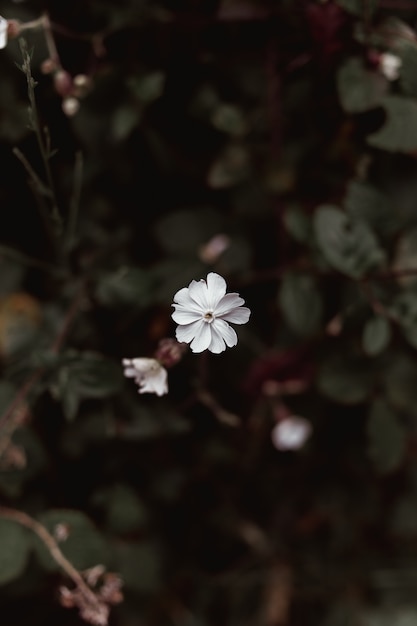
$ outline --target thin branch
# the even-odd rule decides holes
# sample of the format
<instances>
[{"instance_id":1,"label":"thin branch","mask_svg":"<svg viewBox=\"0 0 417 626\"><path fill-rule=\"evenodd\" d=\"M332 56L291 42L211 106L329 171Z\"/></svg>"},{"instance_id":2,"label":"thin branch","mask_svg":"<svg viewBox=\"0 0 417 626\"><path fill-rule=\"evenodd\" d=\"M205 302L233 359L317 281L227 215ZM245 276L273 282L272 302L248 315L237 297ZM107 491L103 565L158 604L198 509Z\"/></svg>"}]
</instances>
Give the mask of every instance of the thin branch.
<instances>
[{"instance_id":1,"label":"thin branch","mask_svg":"<svg viewBox=\"0 0 417 626\"><path fill-rule=\"evenodd\" d=\"M0 517L12 520L34 532L47 548L51 556L55 561L68 576L90 604L99 608L100 602L95 594L89 587L84 580L81 574L63 554L56 541L49 531L44 526L24 512L6 507L0 507Z\"/></svg>"}]
</instances>

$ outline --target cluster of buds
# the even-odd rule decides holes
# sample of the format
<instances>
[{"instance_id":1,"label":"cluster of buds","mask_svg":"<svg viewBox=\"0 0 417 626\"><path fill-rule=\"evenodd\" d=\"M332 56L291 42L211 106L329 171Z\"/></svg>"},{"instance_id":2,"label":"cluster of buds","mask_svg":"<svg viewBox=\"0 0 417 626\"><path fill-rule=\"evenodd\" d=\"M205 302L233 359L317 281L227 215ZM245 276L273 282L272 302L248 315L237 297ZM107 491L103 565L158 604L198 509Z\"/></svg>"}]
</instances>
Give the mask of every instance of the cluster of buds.
<instances>
[{"instance_id":1,"label":"cluster of buds","mask_svg":"<svg viewBox=\"0 0 417 626\"><path fill-rule=\"evenodd\" d=\"M117 574L110 572L105 572L105 568L101 565L97 566L88 570L82 574L86 586L79 585L72 589L65 586L60 586L60 602L63 607L68 608L77 608L82 619L91 624L98 626L107 626L110 610L110 606L118 604L123 601L123 595L121 590L122 584L122 580ZM97 585L100 585L96 591Z\"/></svg>"},{"instance_id":2,"label":"cluster of buds","mask_svg":"<svg viewBox=\"0 0 417 626\"><path fill-rule=\"evenodd\" d=\"M30 22L21 22L17 20L9 19L0 16L0 49L5 48L9 40L17 37L26 30L37 28L43 28L45 32L47 46L49 51L50 57L42 63L41 70L44 74L51 74L53 78L53 82L55 90L62 98L62 109L67 116L72 116L76 114L80 106L80 101L87 93L91 85L91 80L86 74L79 74L75 76L71 76L61 65L56 47L51 31L51 25L48 15L44 14L39 18Z\"/></svg>"},{"instance_id":3,"label":"cluster of buds","mask_svg":"<svg viewBox=\"0 0 417 626\"><path fill-rule=\"evenodd\" d=\"M51 74L55 90L62 98L62 109L67 116L71 117L78 112L80 105L80 101L88 92L91 86L91 81L90 77L84 74L78 74L73 76L50 58L44 61L41 66L41 71L45 74Z\"/></svg>"}]
</instances>

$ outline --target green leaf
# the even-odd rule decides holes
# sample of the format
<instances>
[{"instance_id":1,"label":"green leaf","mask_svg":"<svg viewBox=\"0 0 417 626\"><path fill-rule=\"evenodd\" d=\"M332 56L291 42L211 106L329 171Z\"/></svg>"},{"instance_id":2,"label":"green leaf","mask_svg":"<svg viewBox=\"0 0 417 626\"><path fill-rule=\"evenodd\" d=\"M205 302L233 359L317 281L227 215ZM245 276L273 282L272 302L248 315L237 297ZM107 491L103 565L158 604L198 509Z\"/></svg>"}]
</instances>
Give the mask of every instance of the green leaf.
<instances>
[{"instance_id":1,"label":"green leaf","mask_svg":"<svg viewBox=\"0 0 417 626\"><path fill-rule=\"evenodd\" d=\"M403 353L395 353L389 361L384 369L384 384L385 392L390 403L399 409L404 410L417 415L417 363L415 359Z\"/></svg>"},{"instance_id":2,"label":"green leaf","mask_svg":"<svg viewBox=\"0 0 417 626\"><path fill-rule=\"evenodd\" d=\"M120 543L114 544L114 558L116 571L120 573L126 588L144 593L152 591L156 589L160 582L161 557L159 547L154 543Z\"/></svg>"},{"instance_id":3,"label":"green leaf","mask_svg":"<svg viewBox=\"0 0 417 626\"><path fill-rule=\"evenodd\" d=\"M392 267L394 271L399 272L406 270L415 271L415 276L407 276L399 277L398 281L403 285L415 285L417 281L417 229L414 228L402 234L397 244Z\"/></svg>"},{"instance_id":4,"label":"green leaf","mask_svg":"<svg viewBox=\"0 0 417 626\"><path fill-rule=\"evenodd\" d=\"M366 222L373 231L385 235L391 235L401 228L401 221L398 212L394 210L386 196L379 190L370 184L357 180L353 180L348 185L344 201L344 205L349 216L354 220L361 220Z\"/></svg>"},{"instance_id":5,"label":"green leaf","mask_svg":"<svg viewBox=\"0 0 417 626\"><path fill-rule=\"evenodd\" d=\"M151 298L152 288L152 281L149 273L139 268L133 267L122 267L117 270L109 273L103 274L98 279L96 287L96 295L99 301L110 307L114 307L131 305L137 308L145 308L149 303Z\"/></svg>"},{"instance_id":6,"label":"green leaf","mask_svg":"<svg viewBox=\"0 0 417 626\"><path fill-rule=\"evenodd\" d=\"M28 560L31 547L31 537L28 530L17 523L11 520L0 518L0 585L5 584L15 579L21 575L26 567Z\"/></svg>"},{"instance_id":7,"label":"green leaf","mask_svg":"<svg viewBox=\"0 0 417 626\"><path fill-rule=\"evenodd\" d=\"M403 332L404 336L411 346L417 349L417 291L410 289L410 290L401 292L399 295L394 298L390 310L392 314L396 319L400 325Z\"/></svg>"},{"instance_id":8,"label":"green leaf","mask_svg":"<svg viewBox=\"0 0 417 626\"><path fill-rule=\"evenodd\" d=\"M365 14L369 16L373 14L377 8L380 0L372 0L365 5L364 6L363 0L336 0L336 3L348 12L358 16L364 18Z\"/></svg>"},{"instance_id":9,"label":"green leaf","mask_svg":"<svg viewBox=\"0 0 417 626\"><path fill-rule=\"evenodd\" d=\"M297 206L290 206L285 212L283 217L286 230L297 242L304 243L308 242L311 236L312 230L311 218Z\"/></svg>"},{"instance_id":10,"label":"green leaf","mask_svg":"<svg viewBox=\"0 0 417 626\"><path fill-rule=\"evenodd\" d=\"M342 404L351 405L362 403L369 397L373 390L374 378L373 374L370 370L368 361L365 361L355 358L336 355L328 358L320 365L318 373L317 384L321 393L334 401Z\"/></svg>"},{"instance_id":11,"label":"green leaf","mask_svg":"<svg viewBox=\"0 0 417 626\"><path fill-rule=\"evenodd\" d=\"M147 510L144 505L139 499L135 491L125 484L117 484L110 487L107 487L99 491L94 495L93 504L104 511L107 527L111 532L118 533L129 533L142 528L146 525L148 518Z\"/></svg>"},{"instance_id":12,"label":"green leaf","mask_svg":"<svg viewBox=\"0 0 417 626\"><path fill-rule=\"evenodd\" d=\"M289 273L284 276L279 292L278 299L280 307L286 322L291 329L296 333L302 336L308 336L314 334L319 329L322 316L323 308L322 300L314 279L309 274L301 274Z\"/></svg>"},{"instance_id":13,"label":"green leaf","mask_svg":"<svg viewBox=\"0 0 417 626\"><path fill-rule=\"evenodd\" d=\"M234 143L227 146L211 166L207 175L207 184L213 189L226 189L244 181L248 177L250 170L249 152L245 146L237 143Z\"/></svg>"},{"instance_id":14,"label":"green leaf","mask_svg":"<svg viewBox=\"0 0 417 626\"><path fill-rule=\"evenodd\" d=\"M371 146L392 152L396 152L411 153L417 150L417 102L408 98L396 95L391 95L384 98L381 103L385 110L386 114L386 119L382 127L374 133L368 136L367 141Z\"/></svg>"},{"instance_id":15,"label":"green leaf","mask_svg":"<svg viewBox=\"0 0 417 626\"><path fill-rule=\"evenodd\" d=\"M342 107L347 113L361 113L374 108L380 105L381 101L387 90L388 82L382 75L374 71L367 70L364 66L363 61L359 58L350 58L340 69L337 78L337 83L339 96Z\"/></svg>"},{"instance_id":16,"label":"green leaf","mask_svg":"<svg viewBox=\"0 0 417 626\"><path fill-rule=\"evenodd\" d=\"M364 352L370 356L376 356L382 353L387 347L391 338L391 326L389 321L385 317L379 316L374 316L366 322L363 330L362 341Z\"/></svg>"},{"instance_id":17,"label":"green leaf","mask_svg":"<svg viewBox=\"0 0 417 626\"><path fill-rule=\"evenodd\" d=\"M65 414L68 419L74 419L77 413L80 401L89 398L101 399L111 396L119 392L123 384L123 378L121 366L117 363L100 355L88 352L78 353L74 351L64 356L63 364L59 370L57 381L53 386L52 390L55 396L59 397L62 401Z\"/></svg>"},{"instance_id":18,"label":"green leaf","mask_svg":"<svg viewBox=\"0 0 417 626\"><path fill-rule=\"evenodd\" d=\"M222 231L224 222L222 216L214 210L209 208L197 208L190 210L182 210L171 213L157 222L155 229L155 235L159 243L165 252L177 254L193 254L197 255L199 246L205 243L212 237Z\"/></svg>"},{"instance_id":19,"label":"green leaf","mask_svg":"<svg viewBox=\"0 0 417 626\"><path fill-rule=\"evenodd\" d=\"M64 509L60 509L46 511L37 520L56 538L63 553L77 569L84 570L99 564L106 565L109 557L105 541L99 532L93 525L89 518L79 511ZM49 551L40 539L35 537L34 544L37 557L43 568L49 571L59 570L59 566L51 556Z\"/></svg>"},{"instance_id":20,"label":"green leaf","mask_svg":"<svg viewBox=\"0 0 417 626\"><path fill-rule=\"evenodd\" d=\"M402 61L399 80L401 88L404 94L414 97L417 97L417 45L415 41L410 41L403 38L397 42L397 52Z\"/></svg>"},{"instance_id":21,"label":"green leaf","mask_svg":"<svg viewBox=\"0 0 417 626\"><path fill-rule=\"evenodd\" d=\"M365 222L361 221L351 220L343 211L336 207L325 205L318 208L315 213L313 222L316 241L327 262L335 269L354 278L359 278L371 270L380 266L385 260L385 253L380 247L375 236Z\"/></svg>"},{"instance_id":22,"label":"green leaf","mask_svg":"<svg viewBox=\"0 0 417 626\"><path fill-rule=\"evenodd\" d=\"M406 441L406 434L403 426L398 420L397 416L384 400L378 399L373 402L368 418L367 429L369 444L368 452L372 462L377 472L383 474L391 472L397 469L401 463L404 457Z\"/></svg>"}]
</instances>

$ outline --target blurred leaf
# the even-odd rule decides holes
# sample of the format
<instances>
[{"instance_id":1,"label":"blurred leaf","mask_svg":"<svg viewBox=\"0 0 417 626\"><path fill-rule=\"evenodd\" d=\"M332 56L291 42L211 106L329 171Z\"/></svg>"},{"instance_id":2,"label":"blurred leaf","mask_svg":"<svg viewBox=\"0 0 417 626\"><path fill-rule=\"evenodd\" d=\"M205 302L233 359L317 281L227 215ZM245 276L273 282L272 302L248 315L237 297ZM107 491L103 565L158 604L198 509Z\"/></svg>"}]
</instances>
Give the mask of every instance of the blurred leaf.
<instances>
[{"instance_id":1,"label":"blurred leaf","mask_svg":"<svg viewBox=\"0 0 417 626\"><path fill-rule=\"evenodd\" d=\"M161 437L168 435L172 436L187 433L190 429L190 424L185 418L163 402L159 402L157 406L147 407L144 405L137 407L133 420L123 426L123 429L119 429L118 435L120 438L137 441Z\"/></svg>"},{"instance_id":2,"label":"blurred leaf","mask_svg":"<svg viewBox=\"0 0 417 626\"><path fill-rule=\"evenodd\" d=\"M284 212L284 223L287 231L298 243L306 243L310 240L312 233L312 225L311 218L298 207L296 206L291 206Z\"/></svg>"},{"instance_id":3,"label":"blurred leaf","mask_svg":"<svg viewBox=\"0 0 417 626\"><path fill-rule=\"evenodd\" d=\"M384 317L378 316L374 316L367 321L363 329L362 342L363 348L366 354L370 356L376 356L382 353L387 347L391 338L391 329L390 322Z\"/></svg>"},{"instance_id":4,"label":"blurred leaf","mask_svg":"<svg viewBox=\"0 0 417 626\"><path fill-rule=\"evenodd\" d=\"M384 76L377 72L368 70L364 66L363 61L359 58L349 58L340 69L337 78L338 91L342 107L348 113L362 113L379 106L383 97L387 90L388 82Z\"/></svg>"},{"instance_id":5,"label":"blurred leaf","mask_svg":"<svg viewBox=\"0 0 417 626\"><path fill-rule=\"evenodd\" d=\"M415 276L403 276L398 278L398 281L403 285L415 285L417 281L417 229L414 228L403 233L397 243L392 268L394 271L399 272L406 270L415 270L416 274Z\"/></svg>"},{"instance_id":6,"label":"blurred leaf","mask_svg":"<svg viewBox=\"0 0 417 626\"><path fill-rule=\"evenodd\" d=\"M395 535L404 536L411 539L417 535L417 527L415 521L417 517L417 499L414 493L400 499L397 503L392 513L390 524L391 532L395 534Z\"/></svg>"},{"instance_id":7,"label":"blurred leaf","mask_svg":"<svg viewBox=\"0 0 417 626\"><path fill-rule=\"evenodd\" d=\"M374 466L377 471L382 474L388 473L397 469L402 462L405 453L406 439L406 434L403 426L398 420L397 416L384 400L380 399L376 399L372 404L367 424L367 431L369 442L369 455Z\"/></svg>"},{"instance_id":8,"label":"blurred leaf","mask_svg":"<svg viewBox=\"0 0 417 626\"><path fill-rule=\"evenodd\" d=\"M64 355L63 362L59 370L57 379L52 388L54 395L60 398L63 404L63 408L67 419L74 419L77 413L80 401L87 398L106 398L119 392L123 384L123 378L121 366L110 359L91 352L79 353L74 351Z\"/></svg>"},{"instance_id":9,"label":"blurred leaf","mask_svg":"<svg viewBox=\"0 0 417 626\"><path fill-rule=\"evenodd\" d=\"M373 389L374 381L374 375L370 370L368 361L364 361L347 357L344 358L336 354L327 358L320 366L318 373L317 384L321 393L333 400L342 404L352 405L364 402L370 395Z\"/></svg>"},{"instance_id":10,"label":"blurred leaf","mask_svg":"<svg viewBox=\"0 0 417 626\"><path fill-rule=\"evenodd\" d=\"M223 220L221 215L213 209L208 208L196 209L192 210L183 210L174 212L159 220L155 227L155 235L158 242L165 251L169 253L192 254L197 255L199 247L212 237L223 230Z\"/></svg>"},{"instance_id":11,"label":"blurred leaf","mask_svg":"<svg viewBox=\"0 0 417 626\"><path fill-rule=\"evenodd\" d=\"M283 278L279 292L278 299L284 318L289 327L297 334L301 336L310 336L317 332L320 327L323 309L322 300L315 281L310 275L298 273L287 273Z\"/></svg>"},{"instance_id":12,"label":"blurred leaf","mask_svg":"<svg viewBox=\"0 0 417 626\"><path fill-rule=\"evenodd\" d=\"M207 182L209 186L214 189L223 189L231 187L245 180L250 171L249 153L244 145L234 143L227 146L219 157L215 160L210 169L207 176Z\"/></svg>"},{"instance_id":13,"label":"blurred leaf","mask_svg":"<svg viewBox=\"0 0 417 626\"><path fill-rule=\"evenodd\" d=\"M47 510L37 518L56 539L62 552L77 569L84 570L99 564L107 565L109 556L106 543L101 535L86 515L78 511L66 509ZM36 555L43 568L49 571L58 571L60 567L51 556L48 550L40 539L35 536L34 543Z\"/></svg>"},{"instance_id":14,"label":"blurred leaf","mask_svg":"<svg viewBox=\"0 0 417 626\"><path fill-rule=\"evenodd\" d=\"M359 622L361 626L414 626L417 622L417 610L413 607L402 606L397 608L391 607L384 607L380 609L376 609L367 611L361 611L359 617Z\"/></svg>"},{"instance_id":15,"label":"blurred leaf","mask_svg":"<svg viewBox=\"0 0 417 626\"><path fill-rule=\"evenodd\" d=\"M111 135L114 140L119 141L126 139L137 126L141 118L141 111L133 104L129 104L127 103L116 109L112 117L111 128Z\"/></svg>"},{"instance_id":16,"label":"blurred leaf","mask_svg":"<svg viewBox=\"0 0 417 626\"><path fill-rule=\"evenodd\" d=\"M161 72L157 71L141 76L131 76L128 81L128 86L134 96L144 104L149 104L161 96L165 86L165 75Z\"/></svg>"},{"instance_id":17,"label":"blurred leaf","mask_svg":"<svg viewBox=\"0 0 417 626\"><path fill-rule=\"evenodd\" d=\"M412 412L415 406L417 412L417 363L415 359L403 353L394 353L384 369L384 387L388 399L391 404L399 409Z\"/></svg>"},{"instance_id":18,"label":"blurred leaf","mask_svg":"<svg viewBox=\"0 0 417 626\"><path fill-rule=\"evenodd\" d=\"M321 251L328 262L332 267L354 278L359 278L371 270L381 265L385 259L384 251L380 247L374 235L365 222L352 220L342 211L336 207L324 205L316 210L313 223L316 240Z\"/></svg>"},{"instance_id":19,"label":"blurred leaf","mask_svg":"<svg viewBox=\"0 0 417 626\"><path fill-rule=\"evenodd\" d=\"M21 575L26 567L29 557L31 546L31 538L28 530L12 520L4 519L0 518L0 585L8 583Z\"/></svg>"},{"instance_id":20,"label":"blurred leaf","mask_svg":"<svg viewBox=\"0 0 417 626\"><path fill-rule=\"evenodd\" d=\"M374 147L393 152L414 153L417 149L417 102L413 100L396 95L391 95L384 98L381 103L385 110L386 115L386 119L382 127L374 133L368 136L367 140L370 145Z\"/></svg>"},{"instance_id":21,"label":"blurred leaf","mask_svg":"<svg viewBox=\"0 0 417 626\"><path fill-rule=\"evenodd\" d=\"M417 349L417 291L410 289L399 294L394 298L390 307L390 311L401 326L404 336L411 346Z\"/></svg>"},{"instance_id":22,"label":"blurred leaf","mask_svg":"<svg viewBox=\"0 0 417 626\"><path fill-rule=\"evenodd\" d=\"M417 41L411 41L402 37L397 43L396 50L402 61L399 80L402 91L407 95L414 97L417 97Z\"/></svg>"},{"instance_id":23,"label":"blurred leaf","mask_svg":"<svg viewBox=\"0 0 417 626\"><path fill-rule=\"evenodd\" d=\"M106 526L111 532L123 534L132 532L142 528L147 522L148 518L147 509L138 497L135 491L130 487L121 483L106 487L94 494L93 500L93 504L105 512Z\"/></svg>"},{"instance_id":24,"label":"blurred leaf","mask_svg":"<svg viewBox=\"0 0 417 626\"><path fill-rule=\"evenodd\" d=\"M115 271L105 274L104 273L98 278L96 286L96 295L100 302L110 307L118 307L130 305L140 308L146 307L150 302L152 286L152 280L149 272L136 267L126 267L124 266Z\"/></svg>"},{"instance_id":25,"label":"blurred leaf","mask_svg":"<svg viewBox=\"0 0 417 626\"><path fill-rule=\"evenodd\" d=\"M143 543L121 543L115 543L113 548L114 554L115 569L119 572L127 589L144 593L153 591L159 586L160 582L161 557L160 550L156 544L151 542Z\"/></svg>"},{"instance_id":26,"label":"blurred leaf","mask_svg":"<svg viewBox=\"0 0 417 626\"><path fill-rule=\"evenodd\" d=\"M359 180L353 180L348 184L344 203L347 212L353 220L362 220L366 222L372 230L383 235L392 235L401 225L400 215L391 205L387 197L379 190L370 184Z\"/></svg>"},{"instance_id":27,"label":"blurred leaf","mask_svg":"<svg viewBox=\"0 0 417 626\"><path fill-rule=\"evenodd\" d=\"M247 133L248 127L242 112L239 108L233 105L223 103L225 104L219 104L214 110L211 116L211 120L214 127L232 136L238 137Z\"/></svg>"},{"instance_id":28,"label":"blurred leaf","mask_svg":"<svg viewBox=\"0 0 417 626\"><path fill-rule=\"evenodd\" d=\"M379 0L372 0L365 5L364 5L362 0L336 0L336 3L344 9L349 12L360 17L364 18L366 12L370 16L377 8L379 4Z\"/></svg>"}]
</instances>

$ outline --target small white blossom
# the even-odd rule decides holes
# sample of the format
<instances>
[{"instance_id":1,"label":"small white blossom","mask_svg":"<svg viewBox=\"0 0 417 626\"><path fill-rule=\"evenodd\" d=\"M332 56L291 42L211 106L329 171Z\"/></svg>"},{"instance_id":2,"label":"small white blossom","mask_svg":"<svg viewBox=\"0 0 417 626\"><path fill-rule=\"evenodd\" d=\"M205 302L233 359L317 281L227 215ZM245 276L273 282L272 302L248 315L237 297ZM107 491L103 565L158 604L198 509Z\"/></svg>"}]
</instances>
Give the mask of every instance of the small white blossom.
<instances>
[{"instance_id":1,"label":"small white blossom","mask_svg":"<svg viewBox=\"0 0 417 626\"><path fill-rule=\"evenodd\" d=\"M0 49L4 49L7 45L8 39L8 22L4 17L0 16Z\"/></svg>"},{"instance_id":2,"label":"small white blossom","mask_svg":"<svg viewBox=\"0 0 417 626\"><path fill-rule=\"evenodd\" d=\"M192 281L188 287L180 289L174 296L174 305L175 310L172 315L173 320L179 325L176 331L176 337L179 342L190 343L191 350L195 353L200 353L207 349L214 353L220 353L228 347L234 347L237 343L237 336L235 330L227 323L244 324L249 320L250 310L246 307L241 306L245 301L236 293L226 293L226 281L219 275L213 272L208 274L207 280Z\"/></svg>"},{"instance_id":3,"label":"small white blossom","mask_svg":"<svg viewBox=\"0 0 417 626\"><path fill-rule=\"evenodd\" d=\"M383 75L390 81L394 81L398 79L400 71L402 64L402 59L394 54L388 52L381 54L379 63L380 69Z\"/></svg>"},{"instance_id":4,"label":"small white blossom","mask_svg":"<svg viewBox=\"0 0 417 626\"><path fill-rule=\"evenodd\" d=\"M302 417L292 415L285 418L277 424L272 430L271 437L274 447L281 451L296 450L304 446L311 434L312 428L310 423Z\"/></svg>"},{"instance_id":5,"label":"small white blossom","mask_svg":"<svg viewBox=\"0 0 417 626\"><path fill-rule=\"evenodd\" d=\"M168 393L167 376L167 371L156 359L150 358L135 358L133 359L123 359L122 363L124 367L124 375L129 378L133 378L138 386L139 393L155 393L158 397Z\"/></svg>"}]
</instances>

